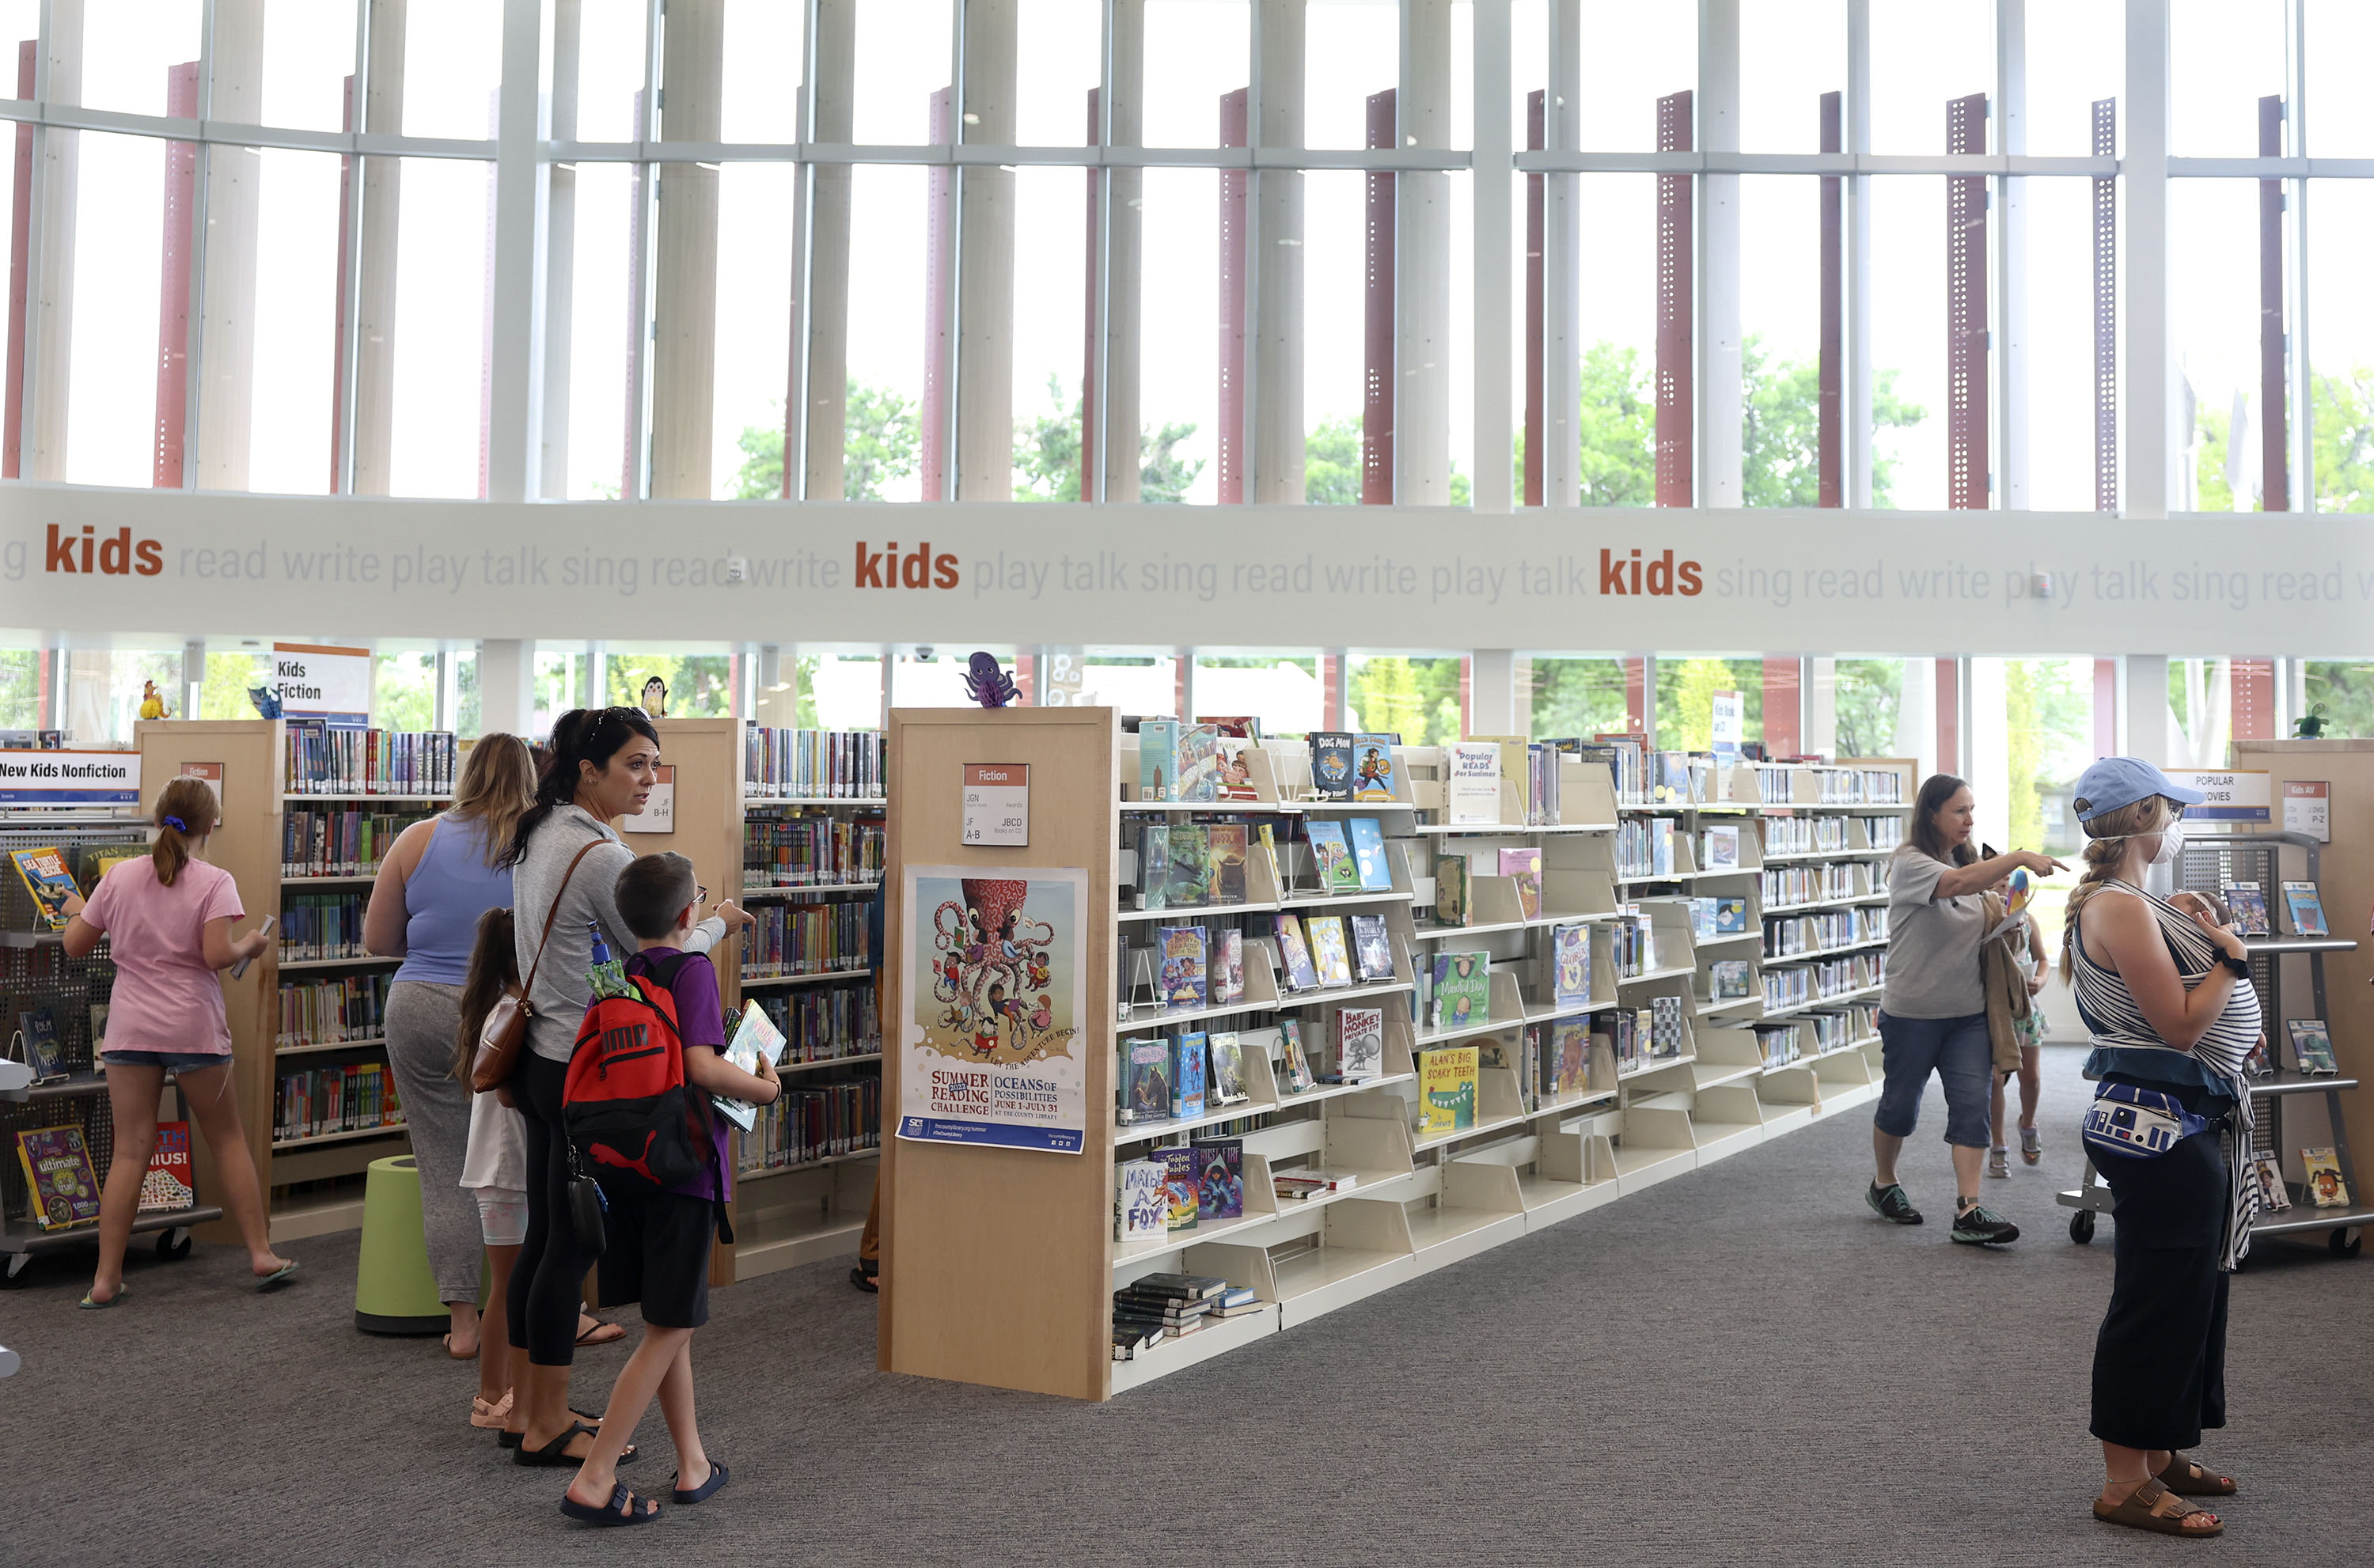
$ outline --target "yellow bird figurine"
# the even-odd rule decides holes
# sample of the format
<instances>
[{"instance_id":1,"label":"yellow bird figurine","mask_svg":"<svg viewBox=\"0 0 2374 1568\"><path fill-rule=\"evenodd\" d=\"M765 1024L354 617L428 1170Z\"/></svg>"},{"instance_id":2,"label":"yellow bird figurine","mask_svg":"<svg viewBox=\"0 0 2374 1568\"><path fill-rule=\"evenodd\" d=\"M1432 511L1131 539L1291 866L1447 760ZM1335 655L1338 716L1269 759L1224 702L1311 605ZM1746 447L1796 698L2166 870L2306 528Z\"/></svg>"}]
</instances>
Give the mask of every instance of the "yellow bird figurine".
<instances>
[{"instance_id":1,"label":"yellow bird figurine","mask_svg":"<svg viewBox=\"0 0 2374 1568\"><path fill-rule=\"evenodd\" d=\"M139 718L146 720L160 720L167 717L163 701L155 685L154 681L144 681L144 696L138 713Z\"/></svg>"}]
</instances>

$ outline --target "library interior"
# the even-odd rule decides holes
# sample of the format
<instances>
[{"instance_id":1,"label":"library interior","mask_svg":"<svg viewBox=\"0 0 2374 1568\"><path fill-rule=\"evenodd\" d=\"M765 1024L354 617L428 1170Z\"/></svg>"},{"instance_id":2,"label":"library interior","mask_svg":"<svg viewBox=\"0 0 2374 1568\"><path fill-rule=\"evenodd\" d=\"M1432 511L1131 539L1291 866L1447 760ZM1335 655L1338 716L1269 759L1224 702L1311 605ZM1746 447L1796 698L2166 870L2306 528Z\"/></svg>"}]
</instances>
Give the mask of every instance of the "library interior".
<instances>
[{"instance_id":1,"label":"library interior","mask_svg":"<svg viewBox=\"0 0 2374 1568\"><path fill-rule=\"evenodd\" d=\"M10 1516L27 1561L441 1562L614 1527L806 1561L1106 1562L1209 1544L1258 1562L2061 1562L2136 1533L2240 1537L2257 1560L2354 1560L2374 1410L2374 6L2337 0L0 0L7 296L0 477L0 1424L24 1455ZM1147 1511L1121 1461L1174 1446L1215 1460L1211 1498Z\"/></svg>"}]
</instances>

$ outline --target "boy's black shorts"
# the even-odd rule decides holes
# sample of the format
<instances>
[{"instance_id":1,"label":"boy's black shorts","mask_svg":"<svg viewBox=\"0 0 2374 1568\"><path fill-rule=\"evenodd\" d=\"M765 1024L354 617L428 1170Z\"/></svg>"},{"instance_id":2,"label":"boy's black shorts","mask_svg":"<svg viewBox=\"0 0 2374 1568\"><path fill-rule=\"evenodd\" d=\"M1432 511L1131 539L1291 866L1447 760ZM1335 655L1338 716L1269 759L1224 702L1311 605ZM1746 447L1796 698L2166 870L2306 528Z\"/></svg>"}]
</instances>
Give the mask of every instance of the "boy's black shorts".
<instances>
[{"instance_id":1,"label":"boy's black shorts","mask_svg":"<svg viewBox=\"0 0 2374 1568\"><path fill-rule=\"evenodd\" d=\"M694 1329L707 1323L711 1246L715 1236L715 1211L711 1201L674 1193L623 1193L605 1184L604 1189L608 1204L605 1219L606 1246L598 1267L602 1306L641 1302L642 1321L652 1327Z\"/></svg>"}]
</instances>

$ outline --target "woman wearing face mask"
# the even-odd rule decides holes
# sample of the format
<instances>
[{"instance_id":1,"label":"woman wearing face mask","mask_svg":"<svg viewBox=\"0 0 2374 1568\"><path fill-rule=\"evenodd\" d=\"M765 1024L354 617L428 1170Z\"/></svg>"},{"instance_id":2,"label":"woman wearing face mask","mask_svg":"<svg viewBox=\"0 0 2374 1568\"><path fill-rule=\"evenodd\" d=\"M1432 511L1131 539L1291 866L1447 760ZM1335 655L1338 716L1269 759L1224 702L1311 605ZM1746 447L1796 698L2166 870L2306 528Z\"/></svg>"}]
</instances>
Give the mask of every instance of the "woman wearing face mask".
<instances>
[{"instance_id":1,"label":"woman wearing face mask","mask_svg":"<svg viewBox=\"0 0 2374 1568\"><path fill-rule=\"evenodd\" d=\"M1897 1164L1905 1139L1915 1129L1922 1099L1933 1071L1942 1082L1947 1106L1946 1132L1958 1195L1951 1240L1970 1245L2003 1245L2017 1239L2017 1227L1979 1205L1981 1165L1990 1139L1990 1092L1993 1065L1980 951L1986 922L1981 895L2023 867L2039 877L2065 868L2049 856L2025 849L1980 860L1971 848L1975 798L1962 779L1939 774L1925 780L1918 794L1907 841L1888 862L1889 946L1880 1015L1885 1083L1874 1123L1875 1175L1865 1200L1879 1216L1899 1224L1921 1224L1923 1218L1898 1181Z\"/></svg>"},{"instance_id":2,"label":"woman wearing face mask","mask_svg":"<svg viewBox=\"0 0 2374 1568\"><path fill-rule=\"evenodd\" d=\"M2258 1191L2245 1163L2226 1158L2217 1135L2239 1123L2238 1142L2248 1143L2250 1114L2242 1064L2262 1033L2257 994L2249 981L2245 943L2197 894L2161 899L2142 889L2146 867L2172 863L2181 842L2183 808L2204 798L2135 758L2098 761L2076 780L2074 806L2088 836L2084 877L2067 901L2063 963L2096 1045L2084 1071L2103 1085L2168 1096L2200 1124L2156 1156L2104 1154L2095 1162L2114 1196L2114 1287L2093 1361L2091 1430L2105 1452L2106 1481L2093 1511L2099 1519L2184 1537L2221 1534L2222 1521L2182 1498L2232 1494L2236 1483L2184 1457L2204 1428L2225 1425L2224 1367L2228 1274L2245 1253Z\"/></svg>"}]
</instances>

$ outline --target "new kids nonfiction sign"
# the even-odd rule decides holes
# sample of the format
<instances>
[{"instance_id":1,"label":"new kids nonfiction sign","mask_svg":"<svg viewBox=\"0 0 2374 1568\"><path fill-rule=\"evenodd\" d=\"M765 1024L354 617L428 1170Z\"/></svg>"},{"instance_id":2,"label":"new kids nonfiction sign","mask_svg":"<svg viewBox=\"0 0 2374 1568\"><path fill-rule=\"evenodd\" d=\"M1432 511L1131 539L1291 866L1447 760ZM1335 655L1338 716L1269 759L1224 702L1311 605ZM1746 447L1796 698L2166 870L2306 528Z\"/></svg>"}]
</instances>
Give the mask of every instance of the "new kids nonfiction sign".
<instances>
[{"instance_id":1,"label":"new kids nonfiction sign","mask_svg":"<svg viewBox=\"0 0 2374 1568\"><path fill-rule=\"evenodd\" d=\"M951 866L911 866L905 871L902 931L906 980L897 1002L901 1091L896 1136L924 1141L982 1144L1064 1153L1083 1153L1087 1125L1085 995L1087 873L1084 870L1003 868L991 876Z\"/></svg>"}]
</instances>

